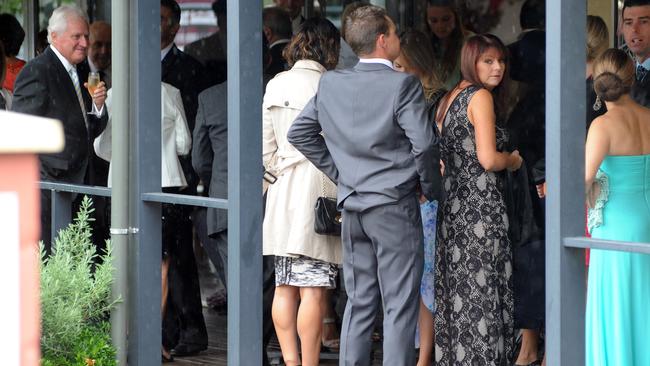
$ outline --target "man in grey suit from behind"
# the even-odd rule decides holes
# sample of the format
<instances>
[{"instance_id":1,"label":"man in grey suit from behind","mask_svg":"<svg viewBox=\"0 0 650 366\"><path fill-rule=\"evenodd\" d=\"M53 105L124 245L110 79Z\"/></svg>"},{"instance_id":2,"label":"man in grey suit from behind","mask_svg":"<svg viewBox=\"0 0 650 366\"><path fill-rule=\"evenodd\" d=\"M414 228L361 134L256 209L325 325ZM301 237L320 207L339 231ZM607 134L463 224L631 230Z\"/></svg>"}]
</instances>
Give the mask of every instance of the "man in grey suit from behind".
<instances>
[{"instance_id":1,"label":"man in grey suit from behind","mask_svg":"<svg viewBox=\"0 0 650 366\"><path fill-rule=\"evenodd\" d=\"M422 88L416 76L393 71L392 62L399 54L400 48L394 24L383 9L375 6L364 6L352 12L347 21L346 39L360 59L359 64L352 69L331 71L323 75L316 95L297 118L288 133L288 140L315 165L338 184L338 204L342 211L343 267L348 298L341 332L340 365L370 365L371 337L380 297L384 308L384 365L403 366L415 364L414 341L419 302L419 292L423 263L423 234L417 190L430 200L435 199L440 187L439 159L436 134L433 123L428 119Z\"/></svg>"}]
</instances>

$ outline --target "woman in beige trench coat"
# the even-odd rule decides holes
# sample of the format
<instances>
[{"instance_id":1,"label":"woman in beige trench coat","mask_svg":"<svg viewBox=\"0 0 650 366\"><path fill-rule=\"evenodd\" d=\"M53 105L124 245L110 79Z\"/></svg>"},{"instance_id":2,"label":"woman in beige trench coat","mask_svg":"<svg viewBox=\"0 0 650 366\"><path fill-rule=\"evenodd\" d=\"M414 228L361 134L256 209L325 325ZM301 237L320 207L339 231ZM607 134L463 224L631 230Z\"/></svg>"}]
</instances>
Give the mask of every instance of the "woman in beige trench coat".
<instances>
[{"instance_id":1,"label":"woman in beige trench coat","mask_svg":"<svg viewBox=\"0 0 650 366\"><path fill-rule=\"evenodd\" d=\"M338 59L340 34L332 23L324 19L313 18L305 21L284 51L284 55L291 69L278 75L268 83L263 103L263 160L266 169L277 176L277 181L268 187L265 218L263 226L263 255L275 255L276 287L272 310L272 316L286 365L318 365L321 342L321 332L324 313L324 298L327 290L335 287L337 264L341 263L341 245L339 236L319 235L314 232L314 207L317 197L325 195L335 198L335 185L315 167L287 141L286 134L295 118L316 92L321 75L327 70L335 67ZM302 363L299 356L296 332L300 339Z\"/></svg>"}]
</instances>

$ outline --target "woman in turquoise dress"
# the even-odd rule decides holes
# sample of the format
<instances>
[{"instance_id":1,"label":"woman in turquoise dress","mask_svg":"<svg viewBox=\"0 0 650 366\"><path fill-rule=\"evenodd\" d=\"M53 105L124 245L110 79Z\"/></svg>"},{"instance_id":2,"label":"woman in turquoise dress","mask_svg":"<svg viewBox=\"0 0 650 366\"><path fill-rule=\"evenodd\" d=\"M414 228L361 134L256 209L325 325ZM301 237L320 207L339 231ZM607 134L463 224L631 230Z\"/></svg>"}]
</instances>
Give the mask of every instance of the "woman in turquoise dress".
<instances>
[{"instance_id":1,"label":"woman in turquoise dress","mask_svg":"<svg viewBox=\"0 0 650 366\"><path fill-rule=\"evenodd\" d=\"M607 113L595 119L589 129L586 147L586 191L590 208L588 224L593 238L633 242L650 243L650 122L650 110L635 103L629 94L635 75L634 63L624 52L616 49L609 49L596 60L594 66L594 88L599 98L606 104ZM650 365L650 349L647 336L650 329L650 255L615 251L591 250L586 315L586 366L641 366Z\"/></svg>"}]
</instances>

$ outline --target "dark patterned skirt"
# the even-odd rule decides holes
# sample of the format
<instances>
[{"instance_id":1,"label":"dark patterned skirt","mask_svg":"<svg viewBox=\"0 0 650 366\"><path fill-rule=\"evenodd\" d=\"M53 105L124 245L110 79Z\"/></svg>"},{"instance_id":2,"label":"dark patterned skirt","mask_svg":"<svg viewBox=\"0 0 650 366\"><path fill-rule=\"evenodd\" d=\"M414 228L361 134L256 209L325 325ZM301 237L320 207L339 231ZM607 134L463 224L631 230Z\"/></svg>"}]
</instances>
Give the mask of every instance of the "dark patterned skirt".
<instances>
[{"instance_id":1,"label":"dark patterned skirt","mask_svg":"<svg viewBox=\"0 0 650 366\"><path fill-rule=\"evenodd\" d=\"M300 287L325 287L332 290L336 287L337 265L328 262L303 256L291 257L275 256L275 272L276 286L285 285Z\"/></svg>"}]
</instances>

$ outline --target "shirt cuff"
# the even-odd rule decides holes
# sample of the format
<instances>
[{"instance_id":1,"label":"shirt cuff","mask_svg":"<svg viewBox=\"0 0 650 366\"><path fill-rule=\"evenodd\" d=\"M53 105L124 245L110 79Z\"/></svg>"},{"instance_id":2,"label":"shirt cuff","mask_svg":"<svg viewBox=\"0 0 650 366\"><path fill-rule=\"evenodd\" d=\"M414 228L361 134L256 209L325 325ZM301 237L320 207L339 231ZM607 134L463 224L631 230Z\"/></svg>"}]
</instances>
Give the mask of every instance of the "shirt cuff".
<instances>
[{"instance_id":1,"label":"shirt cuff","mask_svg":"<svg viewBox=\"0 0 650 366\"><path fill-rule=\"evenodd\" d=\"M104 107L103 105L101 109L98 109L95 103L93 101L92 106L92 111L89 113L94 115L97 117L101 117L103 113L104 109Z\"/></svg>"}]
</instances>

